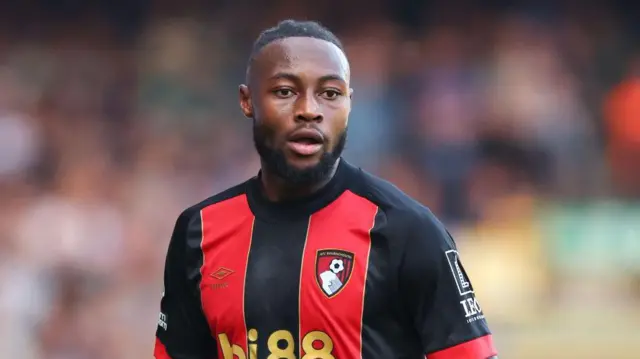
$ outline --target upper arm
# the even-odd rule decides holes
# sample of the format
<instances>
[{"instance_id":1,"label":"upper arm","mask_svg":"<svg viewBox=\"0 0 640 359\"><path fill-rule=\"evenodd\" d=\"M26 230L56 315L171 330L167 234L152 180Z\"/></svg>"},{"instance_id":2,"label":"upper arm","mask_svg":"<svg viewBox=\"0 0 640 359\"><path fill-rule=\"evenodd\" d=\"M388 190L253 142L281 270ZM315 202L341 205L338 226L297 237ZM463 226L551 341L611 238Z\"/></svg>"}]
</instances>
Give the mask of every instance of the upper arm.
<instances>
[{"instance_id":1,"label":"upper arm","mask_svg":"<svg viewBox=\"0 0 640 359\"><path fill-rule=\"evenodd\" d=\"M159 316L154 353L156 359L212 359L216 357L216 346L202 309L199 293L199 264L197 258L201 255L198 253L201 234L201 228L199 215L188 215L186 211L177 220L171 239L167 253L164 272L164 289L161 301L161 311Z\"/></svg>"},{"instance_id":2,"label":"upper arm","mask_svg":"<svg viewBox=\"0 0 640 359\"><path fill-rule=\"evenodd\" d=\"M424 351L428 359L486 359L497 355L488 326L474 293L471 283L464 269L453 240L442 224L435 219L432 214L428 213L408 226L400 268L400 288L405 305L421 340Z\"/></svg>"}]
</instances>

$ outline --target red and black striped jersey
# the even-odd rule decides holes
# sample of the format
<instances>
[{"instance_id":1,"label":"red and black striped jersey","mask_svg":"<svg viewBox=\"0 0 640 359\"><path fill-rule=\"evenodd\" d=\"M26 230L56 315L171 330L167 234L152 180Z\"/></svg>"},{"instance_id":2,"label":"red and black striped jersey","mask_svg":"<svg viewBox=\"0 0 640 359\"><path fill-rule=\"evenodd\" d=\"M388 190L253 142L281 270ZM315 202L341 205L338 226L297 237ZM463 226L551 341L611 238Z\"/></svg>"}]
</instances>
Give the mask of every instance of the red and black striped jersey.
<instances>
[{"instance_id":1,"label":"red and black striped jersey","mask_svg":"<svg viewBox=\"0 0 640 359\"><path fill-rule=\"evenodd\" d=\"M431 212L392 185L341 160L335 176L322 190L303 200L272 203L262 195L259 176L208 199L186 210L179 216L170 243L166 260L161 310L156 336L155 357L159 359L356 359L424 358L433 359L485 359L496 355L490 332L450 234Z\"/></svg>"}]
</instances>

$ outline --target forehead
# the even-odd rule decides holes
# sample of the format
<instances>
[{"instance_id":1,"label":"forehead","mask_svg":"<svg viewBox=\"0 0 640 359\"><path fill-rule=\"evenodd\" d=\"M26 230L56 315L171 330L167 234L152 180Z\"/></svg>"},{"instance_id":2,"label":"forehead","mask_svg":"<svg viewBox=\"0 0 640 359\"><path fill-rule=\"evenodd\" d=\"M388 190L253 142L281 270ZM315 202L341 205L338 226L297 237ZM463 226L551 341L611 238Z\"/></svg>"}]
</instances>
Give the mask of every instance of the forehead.
<instances>
[{"instance_id":1,"label":"forehead","mask_svg":"<svg viewBox=\"0 0 640 359\"><path fill-rule=\"evenodd\" d=\"M349 77L349 65L345 55L342 50L335 45L327 41L313 38L301 37L291 37L275 41L265 46L256 58L254 64L260 77L268 77L280 72L288 72L303 77L315 76L319 77L327 75L337 75L348 81Z\"/></svg>"}]
</instances>

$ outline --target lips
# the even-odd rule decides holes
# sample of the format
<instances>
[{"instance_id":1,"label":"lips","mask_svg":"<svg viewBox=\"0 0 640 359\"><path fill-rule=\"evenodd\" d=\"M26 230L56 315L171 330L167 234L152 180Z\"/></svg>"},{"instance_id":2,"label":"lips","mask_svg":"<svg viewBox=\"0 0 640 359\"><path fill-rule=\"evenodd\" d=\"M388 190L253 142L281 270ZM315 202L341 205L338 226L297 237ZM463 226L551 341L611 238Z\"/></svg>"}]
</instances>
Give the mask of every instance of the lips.
<instances>
[{"instance_id":1,"label":"lips","mask_svg":"<svg viewBox=\"0 0 640 359\"><path fill-rule=\"evenodd\" d=\"M311 156L321 151L324 141L324 137L320 131L310 128L303 128L293 132L288 138L287 143L288 146L291 151L300 156Z\"/></svg>"},{"instance_id":2,"label":"lips","mask_svg":"<svg viewBox=\"0 0 640 359\"><path fill-rule=\"evenodd\" d=\"M324 137L320 131L310 128L303 128L293 132L289 137L287 141L294 142L299 142L313 144L320 144L324 142Z\"/></svg>"}]
</instances>

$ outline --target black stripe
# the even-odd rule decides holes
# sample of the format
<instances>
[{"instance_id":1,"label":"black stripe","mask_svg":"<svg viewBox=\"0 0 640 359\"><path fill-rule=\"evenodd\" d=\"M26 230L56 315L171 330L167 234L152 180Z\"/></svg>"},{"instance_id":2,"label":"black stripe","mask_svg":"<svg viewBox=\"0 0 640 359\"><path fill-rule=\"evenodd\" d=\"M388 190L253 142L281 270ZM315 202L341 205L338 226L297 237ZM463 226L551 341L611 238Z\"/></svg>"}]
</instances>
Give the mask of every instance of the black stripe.
<instances>
[{"instance_id":1,"label":"black stripe","mask_svg":"<svg viewBox=\"0 0 640 359\"><path fill-rule=\"evenodd\" d=\"M206 333L210 333L211 331L202 306L202 297L200 288L200 284L202 279L201 271L204 264L204 254L202 250L202 243L203 239L201 210L192 214L187 229L187 234L185 243L186 247L186 263L187 279L192 285L192 290L197 301L194 306L199 312L194 320L198 322L192 324L202 329L199 332ZM209 337L209 340L201 340L208 343L206 350L208 357L217 357L217 349L215 340Z\"/></svg>"},{"instance_id":2,"label":"black stripe","mask_svg":"<svg viewBox=\"0 0 640 359\"><path fill-rule=\"evenodd\" d=\"M256 329L258 333L258 359L267 358L269 354L269 350L267 342L270 335L279 330L285 330L292 333L295 357L299 357L299 306L300 272L308 226L308 219L290 223L267 222L256 218L253 230L253 235L248 262L245 290L245 318L247 326L247 330Z\"/></svg>"},{"instance_id":3,"label":"black stripe","mask_svg":"<svg viewBox=\"0 0 640 359\"><path fill-rule=\"evenodd\" d=\"M371 232L371 242L363 314L362 347L362 359L410 358L424 358L417 340L415 331L410 330L413 325L409 318L403 318L403 312L398 300L397 273L393 266L397 259L391 258L391 253L397 253L391 247L399 245L388 238L394 238L388 234L388 221L384 211L379 210L375 219L375 224Z\"/></svg>"},{"instance_id":4,"label":"black stripe","mask_svg":"<svg viewBox=\"0 0 640 359\"><path fill-rule=\"evenodd\" d=\"M202 221L201 212L192 213L192 217L187 227L186 246L186 263L191 264L186 268L189 281L196 284L195 289L198 298L201 298L200 293L201 271L204 260L204 254L201 247L203 238L202 227Z\"/></svg>"},{"instance_id":5,"label":"black stripe","mask_svg":"<svg viewBox=\"0 0 640 359\"><path fill-rule=\"evenodd\" d=\"M166 261L164 279L165 293L161 302L161 311L167 324L166 328L159 328L156 335L165 346L169 354L176 357L182 357L188 354L200 357L216 358L217 354L215 343L210 334L210 329L202 310L199 286L201 278L200 271L203 261L203 255L201 249L202 229L201 218L197 208L192 208L182 213L178 219L170 242Z\"/></svg>"}]
</instances>

